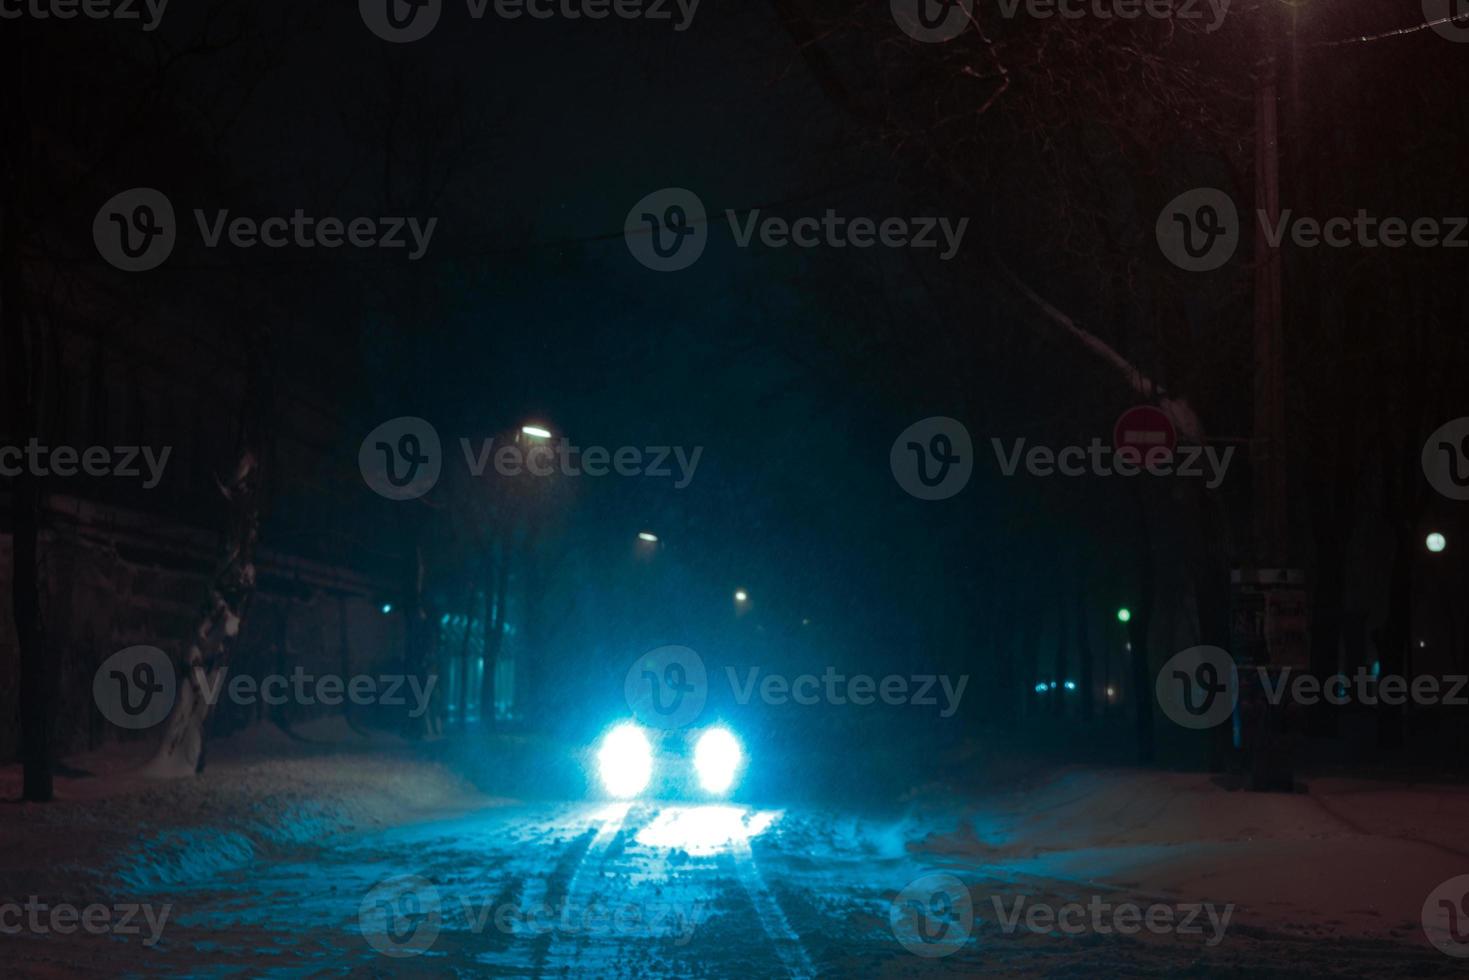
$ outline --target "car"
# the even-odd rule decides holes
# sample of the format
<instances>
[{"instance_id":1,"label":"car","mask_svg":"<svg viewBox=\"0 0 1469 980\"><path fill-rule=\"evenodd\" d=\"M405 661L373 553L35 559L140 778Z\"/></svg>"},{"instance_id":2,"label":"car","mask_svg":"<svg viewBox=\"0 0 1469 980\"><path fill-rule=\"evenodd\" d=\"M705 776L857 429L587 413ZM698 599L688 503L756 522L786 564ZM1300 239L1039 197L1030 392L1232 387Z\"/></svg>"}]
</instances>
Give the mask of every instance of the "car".
<instances>
[{"instance_id":1,"label":"car","mask_svg":"<svg viewBox=\"0 0 1469 980\"><path fill-rule=\"evenodd\" d=\"M634 721L622 721L605 731L595 745L591 767L603 792L617 800L645 797L703 799L726 798L737 788L747 762L742 744L729 728L720 723L694 730L666 730L646 727Z\"/></svg>"}]
</instances>

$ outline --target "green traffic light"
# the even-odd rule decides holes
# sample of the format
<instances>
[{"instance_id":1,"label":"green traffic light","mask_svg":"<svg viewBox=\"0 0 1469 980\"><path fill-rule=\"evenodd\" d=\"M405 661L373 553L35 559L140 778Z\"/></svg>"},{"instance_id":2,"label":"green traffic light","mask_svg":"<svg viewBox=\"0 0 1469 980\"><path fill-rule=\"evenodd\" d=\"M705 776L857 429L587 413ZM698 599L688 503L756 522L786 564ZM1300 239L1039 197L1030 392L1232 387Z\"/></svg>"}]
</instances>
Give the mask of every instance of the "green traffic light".
<instances>
[{"instance_id":1,"label":"green traffic light","mask_svg":"<svg viewBox=\"0 0 1469 980\"><path fill-rule=\"evenodd\" d=\"M1131 611L1126 607L1118 608L1117 615L1118 622L1126 623L1130 621L1131 617Z\"/></svg>"}]
</instances>

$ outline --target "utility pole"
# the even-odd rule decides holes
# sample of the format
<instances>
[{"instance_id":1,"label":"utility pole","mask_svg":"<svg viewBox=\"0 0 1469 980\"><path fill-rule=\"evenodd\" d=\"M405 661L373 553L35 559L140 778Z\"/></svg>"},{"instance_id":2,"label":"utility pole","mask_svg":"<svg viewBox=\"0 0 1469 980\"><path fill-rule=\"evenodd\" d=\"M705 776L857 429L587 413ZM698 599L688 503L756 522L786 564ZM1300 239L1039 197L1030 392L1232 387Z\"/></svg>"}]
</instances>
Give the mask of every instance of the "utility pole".
<instances>
[{"instance_id":1,"label":"utility pole","mask_svg":"<svg viewBox=\"0 0 1469 980\"><path fill-rule=\"evenodd\" d=\"M1284 440L1284 362L1281 285L1281 255L1278 247L1272 247L1266 236L1266 228L1278 227L1280 210L1278 124L1278 78L1277 39L1272 35L1274 17L1262 16L1263 41L1268 54L1257 77L1255 96L1255 167L1254 308L1254 437L1252 441L1254 556L1258 567L1281 567L1287 555L1285 506L1286 494Z\"/></svg>"}]
</instances>

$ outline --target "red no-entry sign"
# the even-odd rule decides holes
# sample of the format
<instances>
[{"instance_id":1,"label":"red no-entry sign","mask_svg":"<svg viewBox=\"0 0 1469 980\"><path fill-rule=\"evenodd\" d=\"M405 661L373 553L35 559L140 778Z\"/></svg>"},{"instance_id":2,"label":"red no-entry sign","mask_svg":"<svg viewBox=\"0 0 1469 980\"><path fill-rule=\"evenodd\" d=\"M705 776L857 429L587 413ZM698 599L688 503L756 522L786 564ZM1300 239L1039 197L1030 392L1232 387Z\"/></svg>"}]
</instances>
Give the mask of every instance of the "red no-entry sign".
<instances>
[{"instance_id":1,"label":"red no-entry sign","mask_svg":"<svg viewBox=\"0 0 1469 980\"><path fill-rule=\"evenodd\" d=\"M1120 455L1124 454L1142 464L1151 458L1170 458L1176 446L1176 430L1166 413L1156 406L1143 405L1130 408L1121 414L1114 425L1113 437L1114 447Z\"/></svg>"}]
</instances>

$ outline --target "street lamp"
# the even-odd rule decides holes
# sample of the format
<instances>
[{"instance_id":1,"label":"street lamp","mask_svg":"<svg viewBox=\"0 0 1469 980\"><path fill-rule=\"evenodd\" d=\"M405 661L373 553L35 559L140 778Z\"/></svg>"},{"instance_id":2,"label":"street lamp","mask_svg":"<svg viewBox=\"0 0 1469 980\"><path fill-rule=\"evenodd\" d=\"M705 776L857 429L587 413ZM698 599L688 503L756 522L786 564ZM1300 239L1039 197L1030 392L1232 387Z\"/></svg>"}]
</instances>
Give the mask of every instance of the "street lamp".
<instances>
[{"instance_id":1,"label":"street lamp","mask_svg":"<svg viewBox=\"0 0 1469 980\"><path fill-rule=\"evenodd\" d=\"M734 597L735 601L742 604L747 602L749 598L747 591L742 588L735 590Z\"/></svg>"},{"instance_id":2,"label":"street lamp","mask_svg":"<svg viewBox=\"0 0 1469 980\"><path fill-rule=\"evenodd\" d=\"M1439 553L1444 551L1446 546L1446 539L1443 534L1435 531L1428 534L1425 539L1425 545L1428 551L1432 553Z\"/></svg>"},{"instance_id":3,"label":"street lamp","mask_svg":"<svg viewBox=\"0 0 1469 980\"><path fill-rule=\"evenodd\" d=\"M552 435L551 431L543 426L528 424L521 427L521 433L532 438L545 439L549 439Z\"/></svg>"},{"instance_id":4,"label":"street lamp","mask_svg":"<svg viewBox=\"0 0 1469 980\"><path fill-rule=\"evenodd\" d=\"M1124 623L1129 622L1132 616L1130 609L1126 607L1122 607L1117 610L1116 617L1119 622Z\"/></svg>"},{"instance_id":5,"label":"street lamp","mask_svg":"<svg viewBox=\"0 0 1469 980\"><path fill-rule=\"evenodd\" d=\"M640 541L648 543L656 543L660 540L657 535L651 532L645 531L640 531L637 536Z\"/></svg>"}]
</instances>

